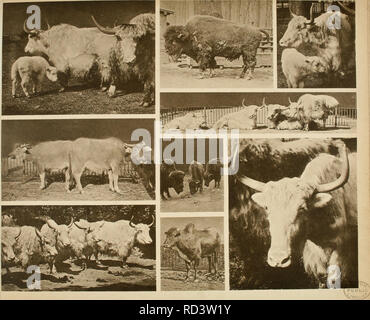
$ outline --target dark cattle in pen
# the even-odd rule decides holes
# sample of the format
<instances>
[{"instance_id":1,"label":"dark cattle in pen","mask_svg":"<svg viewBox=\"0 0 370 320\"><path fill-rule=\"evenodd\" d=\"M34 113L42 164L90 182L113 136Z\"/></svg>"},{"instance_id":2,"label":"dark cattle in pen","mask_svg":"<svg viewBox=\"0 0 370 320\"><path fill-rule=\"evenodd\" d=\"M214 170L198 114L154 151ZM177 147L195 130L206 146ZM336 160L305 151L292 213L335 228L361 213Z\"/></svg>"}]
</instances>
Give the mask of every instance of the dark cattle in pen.
<instances>
[{"instance_id":1,"label":"dark cattle in pen","mask_svg":"<svg viewBox=\"0 0 370 320\"><path fill-rule=\"evenodd\" d=\"M328 22L333 14L331 11L322 14L316 18L313 17L313 6L312 4L309 19L305 17L296 15L291 11L292 18L288 25L287 29L279 42L280 46L299 49L302 45L307 45L314 51L314 55L323 59L328 70L332 75L339 72L341 74L352 71L355 67L355 36L354 29L351 25L349 17L343 13L336 13L336 19L340 19L341 28L328 28Z\"/></svg>"},{"instance_id":2,"label":"dark cattle in pen","mask_svg":"<svg viewBox=\"0 0 370 320\"><path fill-rule=\"evenodd\" d=\"M356 172L356 153L347 154L347 148L344 143L338 145L340 157L327 154L321 154L308 163L300 177L284 178L277 181L261 182L243 175L238 176L239 181L257 192L250 197L259 206L265 210L265 215L269 223L270 243L267 256L267 264L273 268L286 268L294 264L302 263L305 271L315 282L318 287L326 287L329 266L338 266L341 273L341 280L342 286L355 286L358 280L356 250L357 252L357 195Z\"/></svg>"},{"instance_id":3,"label":"dark cattle in pen","mask_svg":"<svg viewBox=\"0 0 370 320\"><path fill-rule=\"evenodd\" d=\"M208 187L213 180L215 181L215 188L220 187L221 175L221 171L223 167L223 165L220 159L211 159L206 165L206 171L204 176L205 178L205 185Z\"/></svg>"},{"instance_id":4,"label":"dark cattle in pen","mask_svg":"<svg viewBox=\"0 0 370 320\"><path fill-rule=\"evenodd\" d=\"M110 83L109 93L110 97L115 95L116 85L125 89L129 82L138 81L143 87L144 93L144 97L141 103L144 107L154 104L155 74L155 15L150 13L145 13L137 16L130 20L128 24L122 24L113 28L103 27L92 17L95 24L104 35L109 35L116 40L114 46L110 48L109 61L106 67L108 71L109 77L108 83Z\"/></svg>"},{"instance_id":5,"label":"dark cattle in pen","mask_svg":"<svg viewBox=\"0 0 370 320\"><path fill-rule=\"evenodd\" d=\"M256 204L251 198L255 191L241 183L236 177L244 175L263 182L274 181L287 177L291 178L300 176L309 162L321 153L338 155L338 141L329 139L302 139L284 142L277 139L266 140L262 139L241 139L239 157L239 169L237 175L229 176L229 205L231 262L233 257L243 260L243 275L238 271L235 277L237 282L232 285L238 288L286 288L303 287L309 285L306 276L300 268L293 270L296 276L292 277L292 266L285 272L275 272L266 266L266 258L270 242L270 237L265 210Z\"/></svg>"},{"instance_id":6,"label":"dark cattle in pen","mask_svg":"<svg viewBox=\"0 0 370 320\"><path fill-rule=\"evenodd\" d=\"M209 265L209 273L217 274L217 259L220 248L220 235L215 228L208 228L200 230L195 229L195 224L190 223L182 230L176 227L172 227L166 233L166 238L162 246L176 251L180 257L185 261L186 267L186 275L185 280L189 279L189 272L192 266L194 270L194 281L197 280L197 268L202 258L207 257Z\"/></svg>"},{"instance_id":7,"label":"dark cattle in pen","mask_svg":"<svg viewBox=\"0 0 370 320\"><path fill-rule=\"evenodd\" d=\"M243 67L239 78L243 78L247 72L247 79L252 79L256 61L257 50L262 39L262 34L269 38L269 34L265 31L249 25L240 25L233 22L212 16L202 15L198 15L193 17L183 26L169 26L164 34L165 42L165 47L168 54L176 59L184 54L194 59L199 65L202 74L209 67L211 77L216 66L215 57L224 57L230 60L234 60L242 56L243 60Z\"/></svg>"},{"instance_id":8,"label":"dark cattle in pen","mask_svg":"<svg viewBox=\"0 0 370 320\"><path fill-rule=\"evenodd\" d=\"M203 164L200 163L194 160L192 162L189 167L189 173L191 177L189 184L190 194L195 194L199 189L199 192L202 192L203 190L204 173L204 169Z\"/></svg>"},{"instance_id":9,"label":"dark cattle in pen","mask_svg":"<svg viewBox=\"0 0 370 320\"><path fill-rule=\"evenodd\" d=\"M185 173L182 171L176 169L175 163L171 160L166 159L161 165L160 170L160 187L161 199L166 200L165 193L169 199L171 197L168 189L172 188L175 189L176 193L179 194L184 191L184 179Z\"/></svg>"}]
</instances>

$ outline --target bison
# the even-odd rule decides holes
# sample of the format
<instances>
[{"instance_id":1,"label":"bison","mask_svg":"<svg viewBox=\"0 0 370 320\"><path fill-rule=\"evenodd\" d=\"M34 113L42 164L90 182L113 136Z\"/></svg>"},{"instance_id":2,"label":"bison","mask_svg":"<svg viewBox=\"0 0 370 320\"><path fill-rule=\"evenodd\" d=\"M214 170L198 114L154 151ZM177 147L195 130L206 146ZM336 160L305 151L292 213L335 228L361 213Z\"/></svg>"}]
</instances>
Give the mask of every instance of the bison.
<instances>
[{"instance_id":1,"label":"bison","mask_svg":"<svg viewBox=\"0 0 370 320\"><path fill-rule=\"evenodd\" d=\"M169 199L170 197L169 188L175 189L176 193L179 194L184 191L184 178L185 174L183 171L177 170L175 164L172 160L167 159L161 164L160 171L160 187L161 199L166 200L165 193Z\"/></svg>"},{"instance_id":2,"label":"bison","mask_svg":"<svg viewBox=\"0 0 370 320\"><path fill-rule=\"evenodd\" d=\"M211 159L206 165L206 171L204 175L205 179L205 185L208 187L213 180L215 181L215 188L220 187L221 176L221 172L223 165L220 159Z\"/></svg>"},{"instance_id":3,"label":"bison","mask_svg":"<svg viewBox=\"0 0 370 320\"><path fill-rule=\"evenodd\" d=\"M48 62L44 58L40 57L31 57L25 56L17 59L13 64L11 69L12 91L12 97L15 98L16 96L16 88L20 81L24 93L27 98L31 97L30 93L33 94L37 94L41 92L41 87L42 81L46 78L55 83L58 80L57 75L57 68L50 66Z\"/></svg>"},{"instance_id":4,"label":"bison","mask_svg":"<svg viewBox=\"0 0 370 320\"><path fill-rule=\"evenodd\" d=\"M165 231L166 238L163 243L163 247L175 250L181 258L185 261L186 267L186 273L185 282L189 277L189 271L192 266L194 269L194 281L197 281L197 268L199 265L201 259L207 257L208 261L210 275L214 270L214 274L217 274L217 264L218 254L220 249L221 239L220 235L215 228L208 228L200 230L195 229L194 223L190 223L182 230L176 227L170 228L166 233Z\"/></svg>"},{"instance_id":5,"label":"bison","mask_svg":"<svg viewBox=\"0 0 370 320\"><path fill-rule=\"evenodd\" d=\"M304 80L306 77L314 74L325 73L327 66L323 58L318 56L306 56L294 49L295 48L291 48L283 50L281 60L282 70L286 78L287 82L289 88L304 88Z\"/></svg>"},{"instance_id":6,"label":"bison","mask_svg":"<svg viewBox=\"0 0 370 320\"><path fill-rule=\"evenodd\" d=\"M204 170L203 164L200 163L194 160L189 166L189 173L191 177L191 179L189 182L189 189L191 194L195 194L197 191L202 192L203 190Z\"/></svg>"},{"instance_id":7,"label":"bison","mask_svg":"<svg viewBox=\"0 0 370 320\"><path fill-rule=\"evenodd\" d=\"M348 252L357 250L356 242L357 238L353 232L357 229L356 164L356 154L351 154L348 160L347 147L343 143L339 148L340 158L326 154L321 154L308 163L300 177L284 178L278 181L270 181L266 183L241 175L237 177L243 184L257 191L251 197L254 202L265 210L269 225L269 230L271 241L267 256L267 263L274 268L284 268L302 261L305 270L317 283L320 288L326 282L328 266L333 265L339 266L342 274L342 283L353 284L357 282L357 262L354 255Z\"/></svg>"},{"instance_id":8,"label":"bison","mask_svg":"<svg viewBox=\"0 0 370 320\"><path fill-rule=\"evenodd\" d=\"M243 60L243 67L239 78L243 78L247 72L247 80L252 79L256 61L257 50L262 39L262 33L269 39L269 34L265 31L249 25L240 25L233 22L212 16L202 15L197 15L188 20L185 26L169 26L164 35L166 52L177 60L183 53L196 61L199 65L201 72L201 78L204 78L204 73L209 67L211 77L216 66L215 56L224 57L230 60L234 60L242 56Z\"/></svg>"}]
</instances>

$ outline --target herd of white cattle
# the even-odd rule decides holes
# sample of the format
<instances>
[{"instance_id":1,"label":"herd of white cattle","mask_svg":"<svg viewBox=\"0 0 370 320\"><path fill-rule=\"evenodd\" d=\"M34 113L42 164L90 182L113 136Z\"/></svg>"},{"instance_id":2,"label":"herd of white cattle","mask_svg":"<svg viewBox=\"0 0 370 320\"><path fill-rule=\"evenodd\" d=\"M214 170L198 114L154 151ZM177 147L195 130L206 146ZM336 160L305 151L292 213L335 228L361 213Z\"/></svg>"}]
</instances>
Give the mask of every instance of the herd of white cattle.
<instances>
[{"instance_id":1,"label":"herd of white cattle","mask_svg":"<svg viewBox=\"0 0 370 320\"><path fill-rule=\"evenodd\" d=\"M26 270L31 265L38 265L47 263L51 274L58 270L58 266L61 262L71 259L76 262L78 260L82 261L82 270L86 269L92 256L94 256L96 264L100 264L99 259L100 254L111 257L119 258L122 263L122 267L126 267L126 260L130 255L134 246L138 244L147 245L152 243L152 239L150 235L150 229L154 222L154 216L152 223L148 224L141 223L135 224L130 220L120 220L115 222L101 221L90 222L86 220L73 221L68 225L62 224L58 225L53 219L46 219L40 230L33 226L26 225L20 226L3 226L1 230L1 247L2 253L1 258L2 268L5 268L9 274L11 266L19 266Z\"/></svg>"},{"instance_id":2,"label":"herd of white cattle","mask_svg":"<svg viewBox=\"0 0 370 320\"><path fill-rule=\"evenodd\" d=\"M176 129L180 130L193 129L191 130L202 129L229 129L252 130L257 129L257 112L264 109L267 115L268 128L280 130L309 130L313 128L325 127L328 116L335 113L339 103L334 97L327 95L323 95L303 94L296 102L292 102L289 97L289 105L285 106L278 104L266 104L264 98L261 106L253 105L245 105L243 100L242 105L242 109L236 112L229 113L223 116L211 126L208 125L206 117L202 111L190 112L183 116L175 118L163 126L164 131Z\"/></svg>"}]
</instances>

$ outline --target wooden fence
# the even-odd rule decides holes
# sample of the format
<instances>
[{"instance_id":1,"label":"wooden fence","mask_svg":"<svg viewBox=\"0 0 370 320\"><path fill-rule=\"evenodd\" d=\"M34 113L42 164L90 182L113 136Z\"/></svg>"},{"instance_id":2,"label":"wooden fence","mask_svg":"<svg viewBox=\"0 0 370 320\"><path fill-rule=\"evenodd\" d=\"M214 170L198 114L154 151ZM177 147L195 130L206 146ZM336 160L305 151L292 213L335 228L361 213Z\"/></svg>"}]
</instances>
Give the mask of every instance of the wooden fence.
<instances>
[{"instance_id":1,"label":"wooden fence","mask_svg":"<svg viewBox=\"0 0 370 320\"><path fill-rule=\"evenodd\" d=\"M1 163L1 169L2 177L10 177L13 175L30 177L38 175L38 171L37 167L35 163L31 161L19 159L2 158ZM138 176L135 169L131 162L127 162L121 166L119 174L120 178L132 178ZM86 169L82 175L89 176L102 176L107 175L106 170L97 170L93 171ZM62 170L56 170L51 172L51 174L56 175L63 174Z\"/></svg>"},{"instance_id":2,"label":"wooden fence","mask_svg":"<svg viewBox=\"0 0 370 320\"><path fill-rule=\"evenodd\" d=\"M179 257L176 251L169 249L161 247L161 269L174 270L184 270L186 269L184 260ZM221 245L217 261L217 266L218 270L224 270L224 249L223 245ZM201 270L208 270L208 260L207 258L203 258L200 262L198 269Z\"/></svg>"},{"instance_id":3,"label":"wooden fence","mask_svg":"<svg viewBox=\"0 0 370 320\"><path fill-rule=\"evenodd\" d=\"M195 107L188 107L174 108L163 110L161 110L161 119L162 125L166 124L170 121L178 117L184 116L186 114L190 112L197 112L202 113L206 120L207 126L210 128L222 117L227 114L234 113L244 108L241 106L225 107L227 106L211 107L207 107L197 106ZM357 110L352 108L338 108L335 115L330 115L325 123L327 127L336 127L350 128L354 126L357 118ZM257 124L261 126L268 126L267 114L267 110L265 108L257 111Z\"/></svg>"}]
</instances>

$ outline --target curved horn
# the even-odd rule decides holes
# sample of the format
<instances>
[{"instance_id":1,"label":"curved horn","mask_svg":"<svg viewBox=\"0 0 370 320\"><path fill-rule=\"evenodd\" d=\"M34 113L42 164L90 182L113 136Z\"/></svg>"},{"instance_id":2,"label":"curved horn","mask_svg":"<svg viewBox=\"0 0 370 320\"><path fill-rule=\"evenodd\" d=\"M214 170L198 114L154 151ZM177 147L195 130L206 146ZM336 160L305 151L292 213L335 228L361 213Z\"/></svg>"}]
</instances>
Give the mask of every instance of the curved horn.
<instances>
[{"instance_id":1,"label":"curved horn","mask_svg":"<svg viewBox=\"0 0 370 320\"><path fill-rule=\"evenodd\" d=\"M265 107L267 106L265 100L266 100L264 96L262 103L262 106Z\"/></svg>"},{"instance_id":2,"label":"curved horn","mask_svg":"<svg viewBox=\"0 0 370 320\"><path fill-rule=\"evenodd\" d=\"M350 8L346 5L341 2L343 1L337 1L337 2L341 8L348 12L349 14L354 15L355 15L355 10L354 10Z\"/></svg>"},{"instance_id":3,"label":"curved horn","mask_svg":"<svg viewBox=\"0 0 370 320\"><path fill-rule=\"evenodd\" d=\"M152 222L147 226L150 227L154 224L155 219L154 221L154 215L152 215Z\"/></svg>"},{"instance_id":4,"label":"curved horn","mask_svg":"<svg viewBox=\"0 0 370 320\"><path fill-rule=\"evenodd\" d=\"M305 22L306 25L309 25L314 23L313 10L314 3L312 3L310 9L310 18L309 22Z\"/></svg>"},{"instance_id":5,"label":"curved horn","mask_svg":"<svg viewBox=\"0 0 370 320\"><path fill-rule=\"evenodd\" d=\"M35 34L38 32L35 30L31 30L27 28L27 24L25 23L27 23L27 19L24 21L23 28L25 32L25 33L30 34Z\"/></svg>"},{"instance_id":6,"label":"curved horn","mask_svg":"<svg viewBox=\"0 0 370 320\"><path fill-rule=\"evenodd\" d=\"M74 217L72 216L70 224L69 223L68 228L71 228L74 222Z\"/></svg>"},{"instance_id":7,"label":"curved horn","mask_svg":"<svg viewBox=\"0 0 370 320\"><path fill-rule=\"evenodd\" d=\"M244 107L248 107L244 104L245 99L244 97L242 101L242 106Z\"/></svg>"},{"instance_id":8,"label":"curved horn","mask_svg":"<svg viewBox=\"0 0 370 320\"><path fill-rule=\"evenodd\" d=\"M15 240L19 240L18 239L21 234L22 230L23 229L19 228L19 232L17 236L15 236Z\"/></svg>"},{"instance_id":9,"label":"curved horn","mask_svg":"<svg viewBox=\"0 0 370 320\"><path fill-rule=\"evenodd\" d=\"M133 222L132 224L133 217L134 216L132 216L129 222L129 226L133 227L134 229L136 226Z\"/></svg>"},{"instance_id":10,"label":"curved horn","mask_svg":"<svg viewBox=\"0 0 370 320\"><path fill-rule=\"evenodd\" d=\"M349 163L346 145L343 142L343 146L340 148L339 153L343 163L341 171L340 177L334 181L329 183L319 185L316 190L316 192L325 193L323 192L328 192L332 191L341 187L348 181L349 175Z\"/></svg>"},{"instance_id":11,"label":"curved horn","mask_svg":"<svg viewBox=\"0 0 370 320\"><path fill-rule=\"evenodd\" d=\"M292 104L292 102L289 96L288 98L289 104Z\"/></svg>"},{"instance_id":12,"label":"curved horn","mask_svg":"<svg viewBox=\"0 0 370 320\"><path fill-rule=\"evenodd\" d=\"M36 235L41 239L39 240L43 240L43 237L40 231L36 228L35 229Z\"/></svg>"},{"instance_id":13,"label":"curved horn","mask_svg":"<svg viewBox=\"0 0 370 320\"><path fill-rule=\"evenodd\" d=\"M245 176L244 175L242 176L237 176L237 178L240 182L249 187L257 191L261 192L264 190L265 184L266 183L261 182Z\"/></svg>"},{"instance_id":14,"label":"curved horn","mask_svg":"<svg viewBox=\"0 0 370 320\"><path fill-rule=\"evenodd\" d=\"M75 223L74 221L74 225L78 228L84 230L88 229L90 227L84 227L79 224L80 223L76 221Z\"/></svg>"},{"instance_id":15,"label":"curved horn","mask_svg":"<svg viewBox=\"0 0 370 320\"><path fill-rule=\"evenodd\" d=\"M95 16L91 16L92 19L97 28L102 32L106 34L113 35L115 35L115 30L112 28L106 28L102 26L98 23L94 17Z\"/></svg>"}]
</instances>

